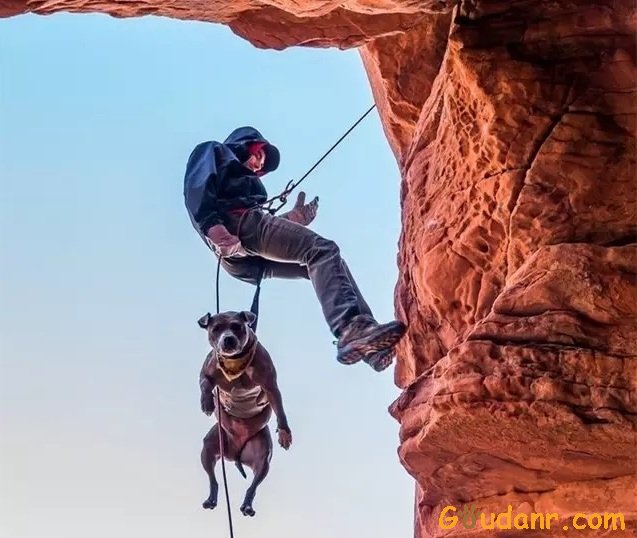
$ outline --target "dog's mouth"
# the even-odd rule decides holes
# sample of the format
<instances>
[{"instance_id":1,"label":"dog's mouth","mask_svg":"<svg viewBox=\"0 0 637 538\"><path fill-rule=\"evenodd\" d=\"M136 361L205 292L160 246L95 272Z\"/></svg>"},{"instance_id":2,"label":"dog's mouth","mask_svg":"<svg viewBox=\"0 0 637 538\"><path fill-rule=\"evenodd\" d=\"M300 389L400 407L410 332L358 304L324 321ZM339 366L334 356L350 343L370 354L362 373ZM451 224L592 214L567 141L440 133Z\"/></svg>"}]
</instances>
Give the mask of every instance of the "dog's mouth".
<instances>
[{"instance_id":1,"label":"dog's mouth","mask_svg":"<svg viewBox=\"0 0 637 538\"><path fill-rule=\"evenodd\" d=\"M241 354L243 350L243 346L241 341L235 336L226 334L221 336L218 341L216 347L219 352L223 355L228 357L232 357Z\"/></svg>"},{"instance_id":2,"label":"dog's mouth","mask_svg":"<svg viewBox=\"0 0 637 538\"><path fill-rule=\"evenodd\" d=\"M239 356L242 355L242 349L238 349L234 348L232 349L222 348L218 348L218 352L224 357L229 358L234 358Z\"/></svg>"}]
</instances>

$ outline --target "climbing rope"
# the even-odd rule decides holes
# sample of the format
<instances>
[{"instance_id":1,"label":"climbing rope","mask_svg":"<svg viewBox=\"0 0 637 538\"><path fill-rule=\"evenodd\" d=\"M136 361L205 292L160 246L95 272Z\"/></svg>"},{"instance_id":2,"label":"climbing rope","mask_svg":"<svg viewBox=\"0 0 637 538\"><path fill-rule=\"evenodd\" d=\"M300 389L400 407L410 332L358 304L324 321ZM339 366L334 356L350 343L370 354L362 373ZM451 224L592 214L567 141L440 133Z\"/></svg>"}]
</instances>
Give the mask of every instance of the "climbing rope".
<instances>
[{"instance_id":1,"label":"climbing rope","mask_svg":"<svg viewBox=\"0 0 637 538\"><path fill-rule=\"evenodd\" d=\"M219 385L216 386L216 399L218 414L218 430L220 451L220 455L224 488L227 509L227 513L229 526L230 538L234 538L234 533L231 509L225 463L225 456L224 443L222 429L222 416L223 410L221 405ZM220 256L217 264L216 287L216 313L220 314L220 299L219 290L221 257Z\"/></svg>"},{"instance_id":2,"label":"climbing rope","mask_svg":"<svg viewBox=\"0 0 637 538\"><path fill-rule=\"evenodd\" d=\"M297 182L290 181L279 195L275 196L258 206L268 211L274 215L287 203L288 196L312 173L351 132L367 117L376 106L374 103L322 156ZM272 207L277 200L281 202L279 206L275 208Z\"/></svg>"},{"instance_id":3,"label":"climbing rope","mask_svg":"<svg viewBox=\"0 0 637 538\"><path fill-rule=\"evenodd\" d=\"M221 256L218 256L217 268L216 273L216 313L219 314L220 312L220 292L219 294L220 286L220 269L222 258Z\"/></svg>"},{"instance_id":4,"label":"climbing rope","mask_svg":"<svg viewBox=\"0 0 637 538\"><path fill-rule=\"evenodd\" d=\"M266 210L273 215L277 213L287 202L287 198L331 153L371 112L377 106L374 104L323 154L323 156L297 181L290 181L282 192L278 195L255 207L259 207ZM234 538L234 533L225 464L223 436L222 433L222 409L220 399L219 387L217 385L216 390L216 395L218 414L218 425L221 463L227 510L230 538ZM216 313L220 314L220 270L222 257L218 256L216 272ZM254 323L253 330L256 330L256 325L258 318L258 305L262 275L262 272L257 283L257 287L252 305L251 310L257 317ZM281 203L276 207L272 206L277 200ZM241 229L241 220L239 226Z\"/></svg>"},{"instance_id":5,"label":"climbing rope","mask_svg":"<svg viewBox=\"0 0 637 538\"><path fill-rule=\"evenodd\" d=\"M220 455L221 463L227 510L228 520L229 524L230 538L234 538L233 524L232 517L227 479L226 473L224 447L222 431L222 412L219 387L217 385L216 390L216 395L218 414L218 426L220 450Z\"/></svg>"}]
</instances>

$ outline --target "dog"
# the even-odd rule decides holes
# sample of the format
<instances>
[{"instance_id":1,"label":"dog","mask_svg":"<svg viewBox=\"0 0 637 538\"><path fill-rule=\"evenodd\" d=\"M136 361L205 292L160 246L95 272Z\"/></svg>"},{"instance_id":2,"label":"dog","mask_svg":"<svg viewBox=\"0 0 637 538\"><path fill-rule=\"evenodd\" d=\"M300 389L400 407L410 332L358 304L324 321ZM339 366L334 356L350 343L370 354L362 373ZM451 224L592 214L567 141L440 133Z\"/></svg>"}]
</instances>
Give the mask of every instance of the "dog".
<instances>
[{"instance_id":1,"label":"dog","mask_svg":"<svg viewBox=\"0 0 637 538\"><path fill-rule=\"evenodd\" d=\"M255 516L253 504L257 488L268 474L273 445L268 424L273 410L277 420L278 443L286 450L290 447L292 439L277 382L276 370L268 352L259 342L251 327L257 318L251 312L226 312L212 316L209 312L198 320L199 326L207 331L208 339L212 349L205 360L200 371L201 409L209 417L214 411L217 422L204 438L201 456L202 464L209 478L210 490L209 496L203 503L203 509L213 509L217 506L218 485L214 472L215 465L221 454L219 439L219 427L221 427L225 458L235 463L241 474L245 478L244 463L252 470L254 476L240 509L244 516ZM221 410L216 405L215 394L219 395Z\"/></svg>"}]
</instances>

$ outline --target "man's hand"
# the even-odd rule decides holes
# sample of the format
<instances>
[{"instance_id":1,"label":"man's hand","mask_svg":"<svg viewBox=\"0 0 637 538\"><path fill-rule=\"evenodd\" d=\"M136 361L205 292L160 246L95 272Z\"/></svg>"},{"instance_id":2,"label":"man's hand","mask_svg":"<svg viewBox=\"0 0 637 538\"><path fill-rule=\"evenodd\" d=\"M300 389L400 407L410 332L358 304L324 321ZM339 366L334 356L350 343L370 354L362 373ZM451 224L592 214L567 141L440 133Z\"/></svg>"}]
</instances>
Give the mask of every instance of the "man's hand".
<instances>
[{"instance_id":1,"label":"man's hand","mask_svg":"<svg viewBox=\"0 0 637 538\"><path fill-rule=\"evenodd\" d=\"M206 416L211 416L213 413L215 408L214 401L214 397L212 391L202 391L200 400L201 404L201 409Z\"/></svg>"},{"instance_id":2,"label":"man's hand","mask_svg":"<svg viewBox=\"0 0 637 538\"><path fill-rule=\"evenodd\" d=\"M222 257L245 256L247 255L241 244L239 238L229 233L225 226L221 224L210 227L206 234L209 243L217 254Z\"/></svg>"},{"instance_id":3,"label":"man's hand","mask_svg":"<svg viewBox=\"0 0 637 538\"><path fill-rule=\"evenodd\" d=\"M297 200L292 210L280 216L281 217L306 227L315 219L318 209L318 204L319 198L315 197L310 203L305 204L306 193L302 191L298 195Z\"/></svg>"},{"instance_id":4,"label":"man's hand","mask_svg":"<svg viewBox=\"0 0 637 538\"><path fill-rule=\"evenodd\" d=\"M279 444L283 449L288 450L291 445L292 441L292 436L291 432L288 427L278 427L277 430L278 436L278 440Z\"/></svg>"}]
</instances>

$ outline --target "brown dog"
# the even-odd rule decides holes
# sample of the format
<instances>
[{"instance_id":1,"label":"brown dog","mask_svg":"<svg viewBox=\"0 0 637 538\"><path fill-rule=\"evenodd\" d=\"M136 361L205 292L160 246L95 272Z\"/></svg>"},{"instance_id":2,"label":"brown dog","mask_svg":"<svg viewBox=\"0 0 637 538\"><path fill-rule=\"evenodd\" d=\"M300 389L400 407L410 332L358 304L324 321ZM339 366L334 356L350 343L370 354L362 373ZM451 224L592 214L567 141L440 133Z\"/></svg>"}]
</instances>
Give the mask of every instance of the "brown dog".
<instances>
[{"instance_id":1,"label":"brown dog","mask_svg":"<svg viewBox=\"0 0 637 538\"><path fill-rule=\"evenodd\" d=\"M218 423L213 426L204 439L201 459L210 481L210 494L202 506L207 509L214 509L217 504L218 484L213 470L221 453L219 443L219 409L215 409L216 386L219 388L221 404L221 425L225 458L235 462L242 475L246 477L242 464L246 464L253 472L254 478L246 493L240 511L245 515L254 516L255 512L252 506L257 488L267 475L272 454L272 439L267 425L273 409L277 419L278 443L286 450L290 447L292 439L276 378L276 371L268 352L258 341L250 326L256 318L251 312L226 312L213 316L206 314L198 322L199 326L207 330L208 338L212 349L205 360L200 373L201 409L207 416L215 412Z\"/></svg>"}]
</instances>

